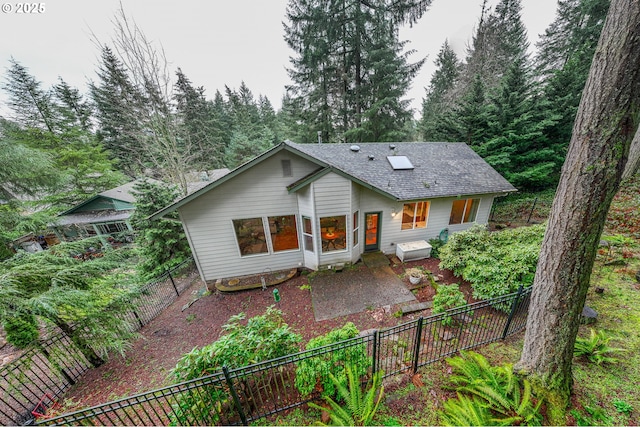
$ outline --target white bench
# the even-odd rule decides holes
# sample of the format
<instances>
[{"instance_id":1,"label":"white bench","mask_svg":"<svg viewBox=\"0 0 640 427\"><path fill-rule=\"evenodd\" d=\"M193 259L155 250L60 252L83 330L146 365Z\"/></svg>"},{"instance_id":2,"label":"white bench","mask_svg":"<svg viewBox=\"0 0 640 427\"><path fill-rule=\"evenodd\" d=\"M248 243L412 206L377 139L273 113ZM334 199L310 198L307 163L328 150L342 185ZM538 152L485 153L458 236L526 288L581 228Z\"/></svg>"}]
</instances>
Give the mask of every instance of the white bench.
<instances>
[{"instance_id":1,"label":"white bench","mask_svg":"<svg viewBox=\"0 0 640 427\"><path fill-rule=\"evenodd\" d=\"M396 255L402 262L422 259L430 257L432 247L426 240L415 241L402 243L397 244L396 249Z\"/></svg>"}]
</instances>

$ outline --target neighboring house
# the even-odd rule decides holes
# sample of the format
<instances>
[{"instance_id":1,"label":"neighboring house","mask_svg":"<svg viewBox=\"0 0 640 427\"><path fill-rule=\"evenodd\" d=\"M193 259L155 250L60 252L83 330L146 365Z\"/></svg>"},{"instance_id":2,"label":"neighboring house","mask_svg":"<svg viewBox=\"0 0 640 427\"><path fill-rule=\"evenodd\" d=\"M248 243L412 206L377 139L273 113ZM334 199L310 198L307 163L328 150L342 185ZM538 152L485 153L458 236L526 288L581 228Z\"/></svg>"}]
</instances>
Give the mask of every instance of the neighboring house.
<instances>
[{"instance_id":1,"label":"neighboring house","mask_svg":"<svg viewBox=\"0 0 640 427\"><path fill-rule=\"evenodd\" d=\"M455 232L468 228L472 223L487 223L494 198L517 190L464 143L363 143L358 146L346 144L298 144L286 141L151 216L156 220L169 212L178 211L200 273L205 281L299 267L315 270L342 263L355 263L365 251L381 251L386 254L395 253L397 244L436 238L444 230Z\"/></svg>"},{"instance_id":2,"label":"neighboring house","mask_svg":"<svg viewBox=\"0 0 640 427\"><path fill-rule=\"evenodd\" d=\"M58 219L51 227L60 239L70 241L95 236L104 236L103 242L132 241L134 230L129 220L135 211L136 194L134 188L138 181L133 181L98 194L66 211L59 214ZM189 193L193 192L228 173L229 169L224 168L207 171L190 173L187 177ZM161 182L146 177L148 181L159 183Z\"/></svg>"},{"instance_id":3,"label":"neighboring house","mask_svg":"<svg viewBox=\"0 0 640 427\"><path fill-rule=\"evenodd\" d=\"M135 209L135 194L133 190L136 180L100 193L66 211L59 214L57 221L51 227L61 240L75 240L95 236L105 236L105 243L110 237L117 236L129 241L133 233L133 229L130 223L130 219Z\"/></svg>"}]
</instances>

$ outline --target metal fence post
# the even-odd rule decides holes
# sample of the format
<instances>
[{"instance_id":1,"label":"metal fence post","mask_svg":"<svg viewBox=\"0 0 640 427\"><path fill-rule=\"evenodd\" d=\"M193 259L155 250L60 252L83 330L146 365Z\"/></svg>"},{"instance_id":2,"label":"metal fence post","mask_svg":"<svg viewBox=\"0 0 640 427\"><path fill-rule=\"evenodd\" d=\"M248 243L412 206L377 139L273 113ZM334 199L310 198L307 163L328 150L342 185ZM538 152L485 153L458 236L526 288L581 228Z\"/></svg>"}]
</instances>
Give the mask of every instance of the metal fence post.
<instances>
[{"instance_id":1,"label":"metal fence post","mask_svg":"<svg viewBox=\"0 0 640 427\"><path fill-rule=\"evenodd\" d=\"M377 369L377 359L379 340L379 330L376 329L373 333L372 354L372 375L376 373Z\"/></svg>"},{"instance_id":2,"label":"metal fence post","mask_svg":"<svg viewBox=\"0 0 640 427\"><path fill-rule=\"evenodd\" d=\"M167 272L167 274L172 284L177 296L179 296L179 292L177 288L173 278L169 269Z\"/></svg>"},{"instance_id":3,"label":"metal fence post","mask_svg":"<svg viewBox=\"0 0 640 427\"><path fill-rule=\"evenodd\" d=\"M421 347L422 327L423 323L423 317L419 317L418 322L415 340L414 344L413 361L413 365L412 367L414 375L417 372L419 360L419 356Z\"/></svg>"},{"instance_id":4,"label":"metal fence post","mask_svg":"<svg viewBox=\"0 0 640 427\"><path fill-rule=\"evenodd\" d=\"M534 200L532 207L527 220L527 224L529 223L535 208L536 204L538 200L538 198L537 196Z\"/></svg>"},{"instance_id":5,"label":"metal fence post","mask_svg":"<svg viewBox=\"0 0 640 427\"><path fill-rule=\"evenodd\" d=\"M508 318L502 335L502 339L505 339L508 334L508 331L513 319L514 315L523 292L523 284L520 284L516 295L512 303L510 313Z\"/></svg>"},{"instance_id":6,"label":"metal fence post","mask_svg":"<svg viewBox=\"0 0 640 427\"><path fill-rule=\"evenodd\" d=\"M132 312L134 316L137 320L141 329L144 325L143 322L136 311L134 309Z\"/></svg>"},{"instance_id":7,"label":"metal fence post","mask_svg":"<svg viewBox=\"0 0 640 427\"><path fill-rule=\"evenodd\" d=\"M233 383L229 374L229 371L225 364L222 369L228 386L232 396L234 404L238 412L242 422L242 425L248 425L247 420L242 407L241 403L234 387L233 388Z\"/></svg>"}]
</instances>

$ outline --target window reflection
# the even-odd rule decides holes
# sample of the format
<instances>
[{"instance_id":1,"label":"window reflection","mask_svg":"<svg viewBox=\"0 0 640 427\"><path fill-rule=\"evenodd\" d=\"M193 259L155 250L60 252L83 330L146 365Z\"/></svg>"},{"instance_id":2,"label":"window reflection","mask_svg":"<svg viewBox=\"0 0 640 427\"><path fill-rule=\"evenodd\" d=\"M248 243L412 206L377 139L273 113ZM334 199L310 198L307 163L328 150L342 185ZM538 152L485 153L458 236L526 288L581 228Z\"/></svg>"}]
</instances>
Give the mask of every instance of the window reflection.
<instances>
[{"instance_id":1,"label":"window reflection","mask_svg":"<svg viewBox=\"0 0 640 427\"><path fill-rule=\"evenodd\" d=\"M251 218L247 219L232 220L241 256L264 253L268 252L262 218Z\"/></svg>"}]
</instances>

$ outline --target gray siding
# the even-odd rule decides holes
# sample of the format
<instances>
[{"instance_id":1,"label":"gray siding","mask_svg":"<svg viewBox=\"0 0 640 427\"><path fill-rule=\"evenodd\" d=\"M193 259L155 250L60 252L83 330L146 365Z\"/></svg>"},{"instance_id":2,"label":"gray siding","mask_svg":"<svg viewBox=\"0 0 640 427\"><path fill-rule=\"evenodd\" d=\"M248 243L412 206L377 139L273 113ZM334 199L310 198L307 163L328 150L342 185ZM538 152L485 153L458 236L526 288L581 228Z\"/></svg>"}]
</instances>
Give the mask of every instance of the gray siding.
<instances>
[{"instance_id":1,"label":"gray siding","mask_svg":"<svg viewBox=\"0 0 640 427\"><path fill-rule=\"evenodd\" d=\"M297 157L293 157L287 153L278 153L190 202L179 209L182 220L186 225L185 229L190 237L192 252L196 254L203 278L208 281L222 278L254 274L269 270L273 271L295 267L303 263L302 249L272 254L259 254L241 257L231 220L236 219L298 214L298 203L296 194L288 194L286 186L317 169L316 165ZM283 177L281 159L291 159L293 177ZM298 223L299 242L301 247L301 224Z\"/></svg>"},{"instance_id":2,"label":"gray siding","mask_svg":"<svg viewBox=\"0 0 640 427\"><path fill-rule=\"evenodd\" d=\"M457 198L446 198L429 200L430 204L426 228L407 230L401 230L402 217L401 213L405 202L395 202L366 189L362 189L361 205L363 212L382 211L382 226L380 246L381 251L386 254L395 253L397 244L417 240L427 240L438 237L441 231L446 228L451 233L468 229L474 223L469 223L454 225L448 225L453 201ZM481 199L475 223L487 224L494 196L489 194L484 196L469 196ZM394 210L398 213L395 217L391 215Z\"/></svg>"},{"instance_id":3,"label":"gray siding","mask_svg":"<svg viewBox=\"0 0 640 427\"><path fill-rule=\"evenodd\" d=\"M351 213L349 218L351 231L348 236L349 247L351 251L351 262L353 263L357 262L364 251L364 225L363 221L364 217L360 205L361 187L353 182L351 185ZM353 220L353 214L358 210L358 222L359 226L358 235L358 244L354 246L353 237L353 232L354 227Z\"/></svg>"},{"instance_id":4,"label":"gray siding","mask_svg":"<svg viewBox=\"0 0 640 427\"><path fill-rule=\"evenodd\" d=\"M349 217L352 211L351 204L352 199L351 194L351 181L339 175L330 173L317 180L313 183L316 217L316 225L319 231L320 218L335 216L346 216L346 241L350 243L349 235L352 229L352 225ZM320 253L320 265L329 265L337 263L350 262L352 257L347 245L347 249L338 251L332 251L324 253Z\"/></svg>"},{"instance_id":5,"label":"gray siding","mask_svg":"<svg viewBox=\"0 0 640 427\"><path fill-rule=\"evenodd\" d=\"M314 252L303 250L303 265L306 267L314 270L318 268L319 262L318 252L319 248L318 241L316 237L319 230L316 225L315 216L316 216L315 212L314 195L313 186L310 185L297 191L297 197L301 223L300 226L300 233L302 236L302 216L309 217L311 220L313 235ZM301 248L304 248L302 241L301 237Z\"/></svg>"}]
</instances>

